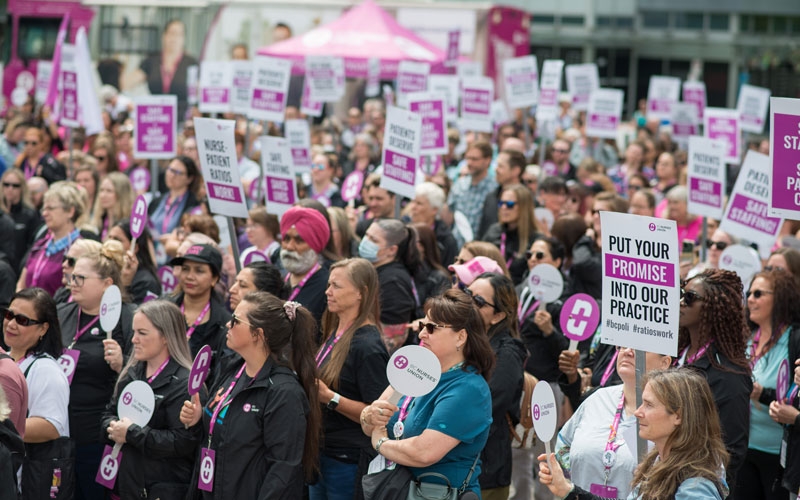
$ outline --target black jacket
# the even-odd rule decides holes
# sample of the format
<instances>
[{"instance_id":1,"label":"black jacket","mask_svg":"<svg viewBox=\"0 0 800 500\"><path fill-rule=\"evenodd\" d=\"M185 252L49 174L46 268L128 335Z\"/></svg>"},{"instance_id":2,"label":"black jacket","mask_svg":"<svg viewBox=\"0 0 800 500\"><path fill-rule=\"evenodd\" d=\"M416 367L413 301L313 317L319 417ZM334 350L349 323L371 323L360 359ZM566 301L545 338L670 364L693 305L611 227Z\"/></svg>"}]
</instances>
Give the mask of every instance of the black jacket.
<instances>
[{"instance_id":1,"label":"black jacket","mask_svg":"<svg viewBox=\"0 0 800 500\"><path fill-rule=\"evenodd\" d=\"M516 229L511 229L504 225L499 223L492 224L483 236L482 240L493 244L502 250L502 236L504 233L506 238L505 245L505 253L503 257L506 261L509 272L514 285L520 285L528 268L524 253L541 234L536 232L529 235L528 241L525 245L521 255L519 251L519 236Z\"/></svg>"},{"instance_id":2,"label":"black jacket","mask_svg":"<svg viewBox=\"0 0 800 500\"><path fill-rule=\"evenodd\" d=\"M17 241L26 249L32 245L35 240L35 237L39 228L43 223L39 212L29 206L20 203L10 207L9 214L15 223L15 233Z\"/></svg>"},{"instance_id":3,"label":"black jacket","mask_svg":"<svg viewBox=\"0 0 800 500\"><path fill-rule=\"evenodd\" d=\"M492 399L492 422L486 444L481 454L481 473L478 480L482 489L496 488L508 486L511 482L512 461L510 432L506 414L510 414L512 421L518 422L520 417L520 404L523 386L524 363L527 353L523 343L518 339L513 338L508 330L502 330L493 335L489 340L496 357L495 369L489 382Z\"/></svg>"},{"instance_id":4,"label":"black jacket","mask_svg":"<svg viewBox=\"0 0 800 500\"><path fill-rule=\"evenodd\" d=\"M142 304L150 291L150 298L156 298L162 295L162 290L161 284L158 278L146 269L140 267L135 274L128 290L131 300L135 304Z\"/></svg>"},{"instance_id":5,"label":"black jacket","mask_svg":"<svg viewBox=\"0 0 800 500\"><path fill-rule=\"evenodd\" d=\"M569 340L561 333L559 317L564 302L560 299L546 305L546 310L552 316L553 332L547 337L533 321L536 311L531 311L521 324L520 333L523 342L529 353L529 356L525 365L525 369L539 380L550 382L557 382L561 373L558 367L558 358L561 352L569 347Z\"/></svg>"},{"instance_id":6,"label":"black jacket","mask_svg":"<svg viewBox=\"0 0 800 500\"><path fill-rule=\"evenodd\" d=\"M230 404L220 412L211 440L211 447L215 452L215 468L213 492L204 492L196 488L200 462L196 459L189 499L303 499L304 483L302 462L309 404L307 397L295 374L289 369L279 365L270 357L256 376L249 382L244 371L232 392ZM209 406L216 404L215 399L226 391L241 365L231 364L220 376L220 383L212 388ZM203 410L203 446L208 445L208 433L212 407Z\"/></svg>"},{"instance_id":7,"label":"black jacket","mask_svg":"<svg viewBox=\"0 0 800 500\"><path fill-rule=\"evenodd\" d=\"M451 279L447 274L438 269L431 269L428 265L423 262L420 267L414 278L414 282L419 296L419 303L416 309L415 318L420 318L424 317L423 307L428 298L439 295L451 287Z\"/></svg>"},{"instance_id":8,"label":"black jacket","mask_svg":"<svg viewBox=\"0 0 800 500\"><path fill-rule=\"evenodd\" d=\"M455 259L458 254L459 250L458 244L455 238L452 234L451 228L441 220L436 220L434 223L434 230L440 254L440 263L446 268L454 263Z\"/></svg>"},{"instance_id":9,"label":"black jacket","mask_svg":"<svg viewBox=\"0 0 800 500\"><path fill-rule=\"evenodd\" d=\"M48 185L50 185L58 181L66 180L66 171L65 166L58 162L52 154L46 153L41 157L34 170L36 176L44 178ZM26 166L22 165L20 169L24 170ZM29 162L26 158L25 163Z\"/></svg>"},{"instance_id":10,"label":"black jacket","mask_svg":"<svg viewBox=\"0 0 800 500\"><path fill-rule=\"evenodd\" d=\"M497 189L488 193L484 201L483 210L479 226L478 233L474 236L482 240L490 226L498 222L498 201L502 193L503 187L499 185Z\"/></svg>"},{"instance_id":11,"label":"black jacket","mask_svg":"<svg viewBox=\"0 0 800 500\"><path fill-rule=\"evenodd\" d=\"M591 296L599 303L602 296L602 251L597 246L593 240L587 236L582 236L574 245L572 251L572 262L565 288L565 295L570 296L579 293L585 293Z\"/></svg>"},{"instance_id":12,"label":"black jacket","mask_svg":"<svg viewBox=\"0 0 800 500\"><path fill-rule=\"evenodd\" d=\"M22 463L25 452L25 448L23 442L10 419L0 421L0 486L0 500L17 500L16 490L17 482L17 472Z\"/></svg>"},{"instance_id":13,"label":"black jacket","mask_svg":"<svg viewBox=\"0 0 800 500\"><path fill-rule=\"evenodd\" d=\"M128 428L116 483L117 492L121 498L159 498L163 500L182 500L188 491L194 462L203 433L200 422L187 430L178 418L184 401L189 400L188 389L189 370L181 366L174 360L170 360L165 368L150 384L155 395L155 406L153 416L144 428L134 424ZM128 372L118 385L120 392L130 381L147 380L145 373L146 363L139 363ZM113 420L117 420L117 396L114 396L106 408L102 422L103 434ZM207 393L201 389L201 403L205 403ZM113 447L114 442L108 441Z\"/></svg>"},{"instance_id":14,"label":"black jacket","mask_svg":"<svg viewBox=\"0 0 800 500\"><path fill-rule=\"evenodd\" d=\"M417 305L412 288L413 279L404 265L396 260L376 268L380 287L381 323L391 325L406 323L415 319Z\"/></svg>"}]
</instances>

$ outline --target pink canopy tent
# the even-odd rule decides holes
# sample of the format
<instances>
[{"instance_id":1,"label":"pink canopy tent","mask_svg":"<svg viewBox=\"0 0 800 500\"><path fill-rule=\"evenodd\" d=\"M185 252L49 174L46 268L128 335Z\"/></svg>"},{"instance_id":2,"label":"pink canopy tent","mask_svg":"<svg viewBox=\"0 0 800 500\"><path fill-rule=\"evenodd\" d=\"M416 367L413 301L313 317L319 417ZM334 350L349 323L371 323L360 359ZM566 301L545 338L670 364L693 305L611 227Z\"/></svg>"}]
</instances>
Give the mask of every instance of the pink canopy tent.
<instances>
[{"instance_id":1,"label":"pink canopy tent","mask_svg":"<svg viewBox=\"0 0 800 500\"><path fill-rule=\"evenodd\" d=\"M372 0L366 0L362 3L350 9L335 21L314 29L302 35L259 49L258 54L289 59L293 62L293 73L302 75L305 71L305 56L335 56L344 58L346 78L366 78L369 58L380 58L380 79L396 79L399 62L404 60L430 62L432 73L446 73L443 63L446 57L446 52L398 24L396 20Z\"/></svg>"}]
</instances>

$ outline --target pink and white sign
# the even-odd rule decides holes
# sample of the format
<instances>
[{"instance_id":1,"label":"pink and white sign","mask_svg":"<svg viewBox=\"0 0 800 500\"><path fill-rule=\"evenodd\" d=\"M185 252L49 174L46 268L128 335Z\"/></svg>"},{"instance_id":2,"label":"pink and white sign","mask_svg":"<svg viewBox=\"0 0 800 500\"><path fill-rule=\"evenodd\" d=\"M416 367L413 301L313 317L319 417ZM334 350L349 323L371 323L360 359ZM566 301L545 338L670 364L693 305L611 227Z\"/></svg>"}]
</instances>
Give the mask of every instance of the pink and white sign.
<instances>
[{"instance_id":1,"label":"pink and white sign","mask_svg":"<svg viewBox=\"0 0 800 500\"><path fill-rule=\"evenodd\" d=\"M50 78L52 73L53 67L52 61L42 60L38 60L36 64L35 93L35 100L40 103L42 103L46 100Z\"/></svg>"},{"instance_id":2,"label":"pink and white sign","mask_svg":"<svg viewBox=\"0 0 800 500\"><path fill-rule=\"evenodd\" d=\"M461 111L460 123L463 130L467 130L479 132L493 132L493 126L491 116L491 105L494 99L494 84L492 79L487 77L479 77L462 80Z\"/></svg>"},{"instance_id":3,"label":"pink and white sign","mask_svg":"<svg viewBox=\"0 0 800 500\"><path fill-rule=\"evenodd\" d=\"M429 92L445 96L447 105L446 109L445 118L447 123L453 123L457 120L459 111L460 81L458 77L454 75L439 75L435 74L429 76L428 83Z\"/></svg>"},{"instance_id":4,"label":"pink and white sign","mask_svg":"<svg viewBox=\"0 0 800 500\"><path fill-rule=\"evenodd\" d=\"M309 116L318 117L322 115L323 107L323 103L320 101L315 101L311 99L309 83L310 79L306 77L304 79L304 83L301 101L301 112Z\"/></svg>"},{"instance_id":5,"label":"pink and white sign","mask_svg":"<svg viewBox=\"0 0 800 500\"><path fill-rule=\"evenodd\" d=\"M567 65L565 70L567 83L567 88L572 97L572 108L577 111L583 111L587 110L590 96L592 91L600 88L598 67L595 63L586 63L582 64Z\"/></svg>"},{"instance_id":6,"label":"pink and white sign","mask_svg":"<svg viewBox=\"0 0 800 500\"><path fill-rule=\"evenodd\" d=\"M199 110L203 113L223 113L231 110L231 90L233 83L233 68L230 61L202 61L200 65L199 92Z\"/></svg>"},{"instance_id":7,"label":"pink and white sign","mask_svg":"<svg viewBox=\"0 0 800 500\"><path fill-rule=\"evenodd\" d=\"M613 139L617 138L617 130L621 121L621 117L624 97L624 91L617 89L597 89L591 93L586 118L586 136L593 137Z\"/></svg>"},{"instance_id":8,"label":"pink and white sign","mask_svg":"<svg viewBox=\"0 0 800 500\"><path fill-rule=\"evenodd\" d=\"M564 60L545 60L543 64L541 78L540 82L539 101L536 111L536 119L543 122L557 117L559 111L558 98L562 84L562 77L564 64Z\"/></svg>"},{"instance_id":9,"label":"pink and white sign","mask_svg":"<svg viewBox=\"0 0 800 500\"><path fill-rule=\"evenodd\" d=\"M209 374L212 362L212 350L209 345L204 345L198 352L192 364L188 384L188 394L191 396L198 393L202 387Z\"/></svg>"},{"instance_id":10,"label":"pink and white sign","mask_svg":"<svg viewBox=\"0 0 800 500\"><path fill-rule=\"evenodd\" d=\"M702 120L706 106L706 87L704 82L700 81L687 81L683 83L682 93L683 95L683 102L690 103L696 107L698 119Z\"/></svg>"},{"instance_id":11,"label":"pink and white sign","mask_svg":"<svg viewBox=\"0 0 800 500\"><path fill-rule=\"evenodd\" d=\"M128 172L134 192L138 194L142 194L148 191L150 187L151 175L149 169L142 167L136 167Z\"/></svg>"},{"instance_id":12,"label":"pink and white sign","mask_svg":"<svg viewBox=\"0 0 800 500\"><path fill-rule=\"evenodd\" d=\"M187 81L187 103L191 106L198 104L199 90L199 66L195 64L187 67L187 73L186 77Z\"/></svg>"},{"instance_id":13,"label":"pink and white sign","mask_svg":"<svg viewBox=\"0 0 800 500\"><path fill-rule=\"evenodd\" d=\"M380 59L376 58L370 58L367 62L367 75L365 91L366 97L376 97L380 95Z\"/></svg>"},{"instance_id":14,"label":"pink and white sign","mask_svg":"<svg viewBox=\"0 0 800 500\"><path fill-rule=\"evenodd\" d=\"M133 205L129 222L131 235L134 239L138 239L143 233L147 226L148 212L148 204L144 195L139 195L135 200Z\"/></svg>"},{"instance_id":15,"label":"pink and white sign","mask_svg":"<svg viewBox=\"0 0 800 500\"><path fill-rule=\"evenodd\" d=\"M779 367L776 382L776 395L778 400L782 402L787 397L790 381L790 368L788 359L783 359Z\"/></svg>"},{"instance_id":16,"label":"pink and white sign","mask_svg":"<svg viewBox=\"0 0 800 500\"><path fill-rule=\"evenodd\" d=\"M719 140L725 142L725 159L726 163L736 164L740 163L741 147L741 134L738 110L715 108L706 108L704 115L704 135L709 138Z\"/></svg>"},{"instance_id":17,"label":"pink and white sign","mask_svg":"<svg viewBox=\"0 0 800 500\"><path fill-rule=\"evenodd\" d=\"M309 97L312 101L327 102L336 102L344 95L345 89L345 72L344 61L341 57L319 56L306 56L306 79L308 82L310 92Z\"/></svg>"},{"instance_id":18,"label":"pink and white sign","mask_svg":"<svg viewBox=\"0 0 800 500\"><path fill-rule=\"evenodd\" d=\"M679 101L681 86L681 81L679 78L666 76L651 76L649 84L647 103L647 120L669 120L671 117L671 105Z\"/></svg>"},{"instance_id":19,"label":"pink and white sign","mask_svg":"<svg viewBox=\"0 0 800 500\"><path fill-rule=\"evenodd\" d=\"M447 42L446 57L444 61L444 66L449 68L456 67L459 56L459 51L461 35L461 30L457 28L456 30L452 30L447 33Z\"/></svg>"},{"instance_id":20,"label":"pink and white sign","mask_svg":"<svg viewBox=\"0 0 800 500\"><path fill-rule=\"evenodd\" d=\"M529 107L537 104L539 97L539 84L538 65L536 56L529 55L510 59L503 60L503 78L505 94L505 99L508 105L509 109L520 109Z\"/></svg>"},{"instance_id":21,"label":"pink and white sign","mask_svg":"<svg viewBox=\"0 0 800 500\"><path fill-rule=\"evenodd\" d=\"M678 261L679 247L676 221L643 216L602 211L600 215L603 229L602 240L603 265L602 276L602 343L673 356L677 356L680 291L680 281Z\"/></svg>"},{"instance_id":22,"label":"pink and white sign","mask_svg":"<svg viewBox=\"0 0 800 500\"><path fill-rule=\"evenodd\" d=\"M383 145L383 173L381 180L380 187L396 194L410 198L414 198L415 194L414 189L418 181L417 176L420 154L422 121L420 115L395 106L388 106Z\"/></svg>"},{"instance_id":23,"label":"pink and white sign","mask_svg":"<svg viewBox=\"0 0 800 500\"><path fill-rule=\"evenodd\" d=\"M231 108L234 113L243 114L247 114L250 110L250 101L253 76L253 62L249 61L237 60L231 62L232 72Z\"/></svg>"},{"instance_id":24,"label":"pink and white sign","mask_svg":"<svg viewBox=\"0 0 800 500\"><path fill-rule=\"evenodd\" d=\"M176 142L177 134L177 95L159 95L157 96L143 96L136 99L134 106L135 123L134 144L134 157L144 159L169 159L175 156L177 148Z\"/></svg>"},{"instance_id":25,"label":"pink and white sign","mask_svg":"<svg viewBox=\"0 0 800 500\"><path fill-rule=\"evenodd\" d=\"M740 89L737 104L737 110L739 114L741 131L759 134L763 133L764 127L767 117L767 113L770 101L771 93L770 89L747 84L743 84Z\"/></svg>"},{"instance_id":26,"label":"pink and white sign","mask_svg":"<svg viewBox=\"0 0 800 500\"><path fill-rule=\"evenodd\" d=\"M408 107L408 95L417 92L424 92L428 90L428 80L430 73L430 64L422 62L406 61L401 61L398 68L397 83L397 102L400 107Z\"/></svg>"},{"instance_id":27,"label":"pink and white sign","mask_svg":"<svg viewBox=\"0 0 800 500\"><path fill-rule=\"evenodd\" d=\"M780 216L795 220L800 218L800 99L780 98L771 98L770 115L770 171L771 175L770 196L770 215Z\"/></svg>"},{"instance_id":28,"label":"pink and white sign","mask_svg":"<svg viewBox=\"0 0 800 500\"><path fill-rule=\"evenodd\" d=\"M718 220L723 217L726 187L726 167L723 159L724 145L717 141L705 137L693 136L688 138L688 186L689 190L688 209L689 213Z\"/></svg>"},{"instance_id":29,"label":"pink and white sign","mask_svg":"<svg viewBox=\"0 0 800 500\"><path fill-rule=\"evenodd\" d=\"M80 109L77 66L75 59L75 45L64 44L61 54L62 56L60 72L61 90L61 102L59 122L62 126L69 127L80 127L79 115Z\"/></svg>"},{"instance_id":30,"label":"pink and white sign","mask_svg":"<svg viewBox=\"0 0 800 500\"><path fill-rule=\"evenodd\" d=\"M166 294L174 292L177 287L177 280L174 274L171 266L162 266L158 271L159 281L162 287L162 291Z\"/></svg>"},{"instance_id":31,"label":"pink and white sign","mask_svg":"<svg viewBox=\"0 0 800 500\"><path fill-rule=\"evenodd\" d=\"M255 59L253 65L252 86L251 84L248 116L253 119L283 123L291 71L291 62L287 60L262 56Z\"/></svg>"},{"instance_id":32,"label":"pink and white sign","mask_svg":"<svg viewBox=\"0 0 800 500\"><path fill-rule=\"evenodd\" d=\"M420 155L428 155L445 154L448 150L445 116L446 101L444 95L437 95L427 92L422 92L418 93L408 94L409 110L420 115L422 122L422 134L420 148Z\"/></svg>"},{"instance_id":33,"label":"pink and white sign","mask_svg":"<svg viewBox=\"0 0 800 500\"><path fill-rule=\"evenodd\" d=\"M687 149L689 137L699 135L700 118L698 116L697 106L693 103L683 102L672 103L671 110L671 115L672 135L676 142L681 145L682 149Z\"/></svg>"},{"instance_id":34,"label":"pink and white sign","mask_svg":"<svg viewBox=\"0 0 800 500\"><path fill-rule=\"evenodd\" d=\"M363 184L364 178L364 172L357 170L355 170L346 177L342 185L341 192L342 199L346 202L359 198Z\"/></svg>"},{"instance_id":35,"label":"pink and white sign","mask_svg":"<svg viewBox=\"0 0 800 500\"><path fill-rule=\"evenodd\" d=\"M484 72L483 65L481 61L459 61L457 64L457 75L460 80L466 79L473 78L484 76Z\"/></svg>"},{"instance_id":36,"label":"pink and white sign","mask_svg":"<svg viewBox=\"0 0 800 500\"><path fill-rule=\"evenodd\" d=\"M264 136L260 138L262 155L261 160L266 183L266 205L269 212L275 214L279 217L295 203L297 199L296 177L292 160L292 155L288 140L281 137Z\"/></svg>"},{"instance_id":37,"label":"pink and white sign","mask_svg":"<svg viewBox=\"0 0 800 500\"><path fill-rule=\"evenodd\" d=\"M213 214L235 217L247 218L247 207L241 182L236 153L234 132L235 128L235 121L204 118L195 118L194 121L198 151L210 209Z\"/></svg>"},{"instance_id":38,"label":"pink and white sign","mask_svg":"<svg viewBox=\"0 0 800 500\"><path fill-rule=\"evenodd\" d=\"M308 121L301 119L289 120L285 123L285 135L290 147L295 173L303 173L310 172L312 161L311 155L310 132Z\"/></svg>"},{"instance_id":39,"label":"pink and white sign","mask_svg":"<svg viewBox=\"0 0 800 500\"><path fill-rule=\"evenodd\" d=\"M771 249L776 240L777 235L783 223L783 219L779 217L772 217L767 213L770 201L770 192L769 177L771 173L769 157L755 151L748 151L746 155L727 206L725 215L720 225L721 230L736 237L757 243L760 256L765 259L769 257Z\"/></svg>"},{"instance_id":40,"label":"pink and white sign","mask_svg":"<svg viewBox=\"0 0 800 500\"><path fill-rule=\"evenodd\" d=\"M560 325L564 336L573 341L582 341L591 337L595 332L600 320L600 309L594 298L589 295L582 293L578 293L567 299L562 306L560 318Z\"/></svg>"}]
</instances>

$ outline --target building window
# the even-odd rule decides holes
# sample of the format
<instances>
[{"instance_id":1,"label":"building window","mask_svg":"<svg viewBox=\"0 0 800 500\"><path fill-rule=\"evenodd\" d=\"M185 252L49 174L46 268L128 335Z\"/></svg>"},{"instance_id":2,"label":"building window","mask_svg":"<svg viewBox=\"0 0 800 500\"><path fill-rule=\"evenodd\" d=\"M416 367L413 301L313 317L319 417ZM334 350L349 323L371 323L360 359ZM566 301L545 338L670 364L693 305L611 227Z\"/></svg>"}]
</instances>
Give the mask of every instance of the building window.
<instances>
[{"instance_id":1,"label":"building window","mask_svg":"<svg viewBox=\"0 0 800 500\"><path fill-rule=\"evenodd\" d=\"M753 21L752 25L753 27L752 32L760 34L765 34L769 32L769 16L757 15L759 16L753 16Z\"/></svg>"},{"instance_id":2,"label":"building window","mask_svg":"<svg viewBox=\"0 0 800 500\"><path fill-rule=\"evenodd\" d=\"M583 26L585 20L584 16L561 16L561 26Z\"/></svg>"},{"instance_id":3,"label":"building window","mask_svg":"<svg viewBox=\"0 0 800 500\"><path fill-rule=\"evenodd\" d=\"M697 13L674 13L674 22L675 28L689 30L703 30L703 14Z\"/></svg>"},{"instance_id":4,"label":"building window","mask_svg":"<svg viewBox=\"0 0 800 500\"><path fill-rule=\"evenodd\" d=\"M652 11L648 12L642 12L642 21L643 27L648 28L668 28L668 13L660 11Z\"/></svg>"},{"instance_id":5,"label":"building window","mask_svg":"<svg viewBox=\"0 0 800 500\"><path fill-rule=\"evenodd\" d=\"M800 17L795 17L791 18L791 33L795 35L800 35Z\"/></svg>"},{"instance_id":6,"label":"building window","mask_svg":"<svg viewBox=\"0 0 800 500\"><path fill-rule=\"evenodd\" d=\"M789 23L789 19L781 16L777 16L773 18L773 33L779 36L786 35L787 33Z\"/></svg>"},{"instance_id":7,"label":"building window","mask_svg":"<svg viewBox=\"0 0 800 500\"><path fill-rule=\"evenodd\" d=\"M608 16L598 16L596 19L595 23L597 27L612 27L613 25L613 18Z\"/></svg>"},{"instance_id":8,"label":"building window","mask_svg":"<svg viewBox=\"0 0 800 500\"><path fill-rule=\"evenodd\" d=\"M633 17L620 17L616 18L616 25L618 28L631 29L633 28L634 22Z\"/></svg>"},{"instance_id":9,"label":"building window","mask_svg":"<svg viewBox=\"0 0 800 500\"><path fill-rule=\"evenodd\" d=\"M710 14L709 19L709 29L713 31L729 31L729 22L730 18L728 14Z\"/></svg>"},{"instance_id":10,"label":"building window","mask_svg":"<svg viewBox=\"0 0 800 500\"><path fill-rule=\"evenodd\" d=\"M545 24L550 25L554 24L555 17L551 15L538 15L534 14L532 17L532 23L537 24Z\"/></svg>"}]
</instances>

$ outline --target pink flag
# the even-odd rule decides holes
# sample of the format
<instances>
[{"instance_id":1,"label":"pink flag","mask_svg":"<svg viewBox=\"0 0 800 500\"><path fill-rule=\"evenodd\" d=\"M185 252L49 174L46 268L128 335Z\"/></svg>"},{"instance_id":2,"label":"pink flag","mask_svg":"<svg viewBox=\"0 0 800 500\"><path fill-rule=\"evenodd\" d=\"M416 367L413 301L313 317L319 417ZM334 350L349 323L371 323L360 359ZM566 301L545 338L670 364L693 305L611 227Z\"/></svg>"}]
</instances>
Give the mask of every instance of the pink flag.
<instances>
[{"instance_id":1,"label":"pink flag","mask_svg":"<svg viewBox=\"0 0 800 500\"><path fill-rule=\"evenodd\" d=\"M47 96L44 104L53 109L58 96L58 83L60 76L61 54L61 47L66 41L70 19L70 13L67 11L62 19L57 36L53 60L52 70L48 86Z\"/></svg>"}]
</instances>

